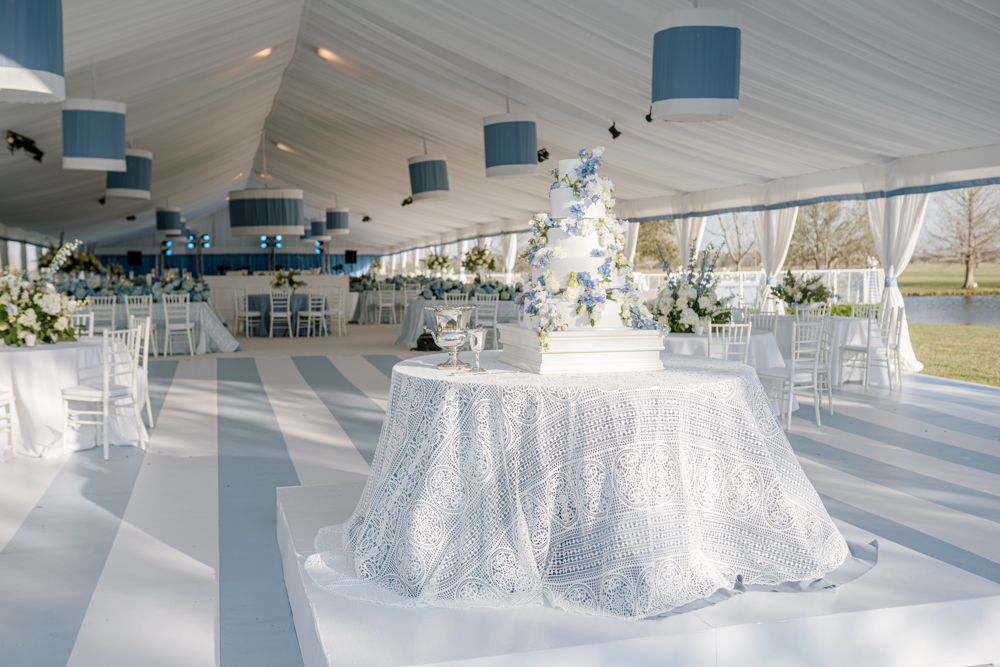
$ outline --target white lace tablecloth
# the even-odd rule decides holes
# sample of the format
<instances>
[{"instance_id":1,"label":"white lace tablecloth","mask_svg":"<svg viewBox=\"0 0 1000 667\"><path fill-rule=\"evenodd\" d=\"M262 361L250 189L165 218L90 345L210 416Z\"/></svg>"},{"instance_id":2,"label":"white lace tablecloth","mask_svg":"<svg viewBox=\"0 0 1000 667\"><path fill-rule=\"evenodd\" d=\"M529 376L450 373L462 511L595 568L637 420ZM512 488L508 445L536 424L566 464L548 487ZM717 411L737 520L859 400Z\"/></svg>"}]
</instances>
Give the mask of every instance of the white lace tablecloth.
<instances>
[{"instance_id":1,"label":"white lace tablecloth","mask_svg":"<svg viewBox=\"0 0 1000 667\"><path fill-rule=\"evenodd\" d=\"M462 607L504 607L542 602L577 612L635 619L657 615L741 584L767 584L817 579L842 564L849 550L796 459L752 368L705 357L665 355L666 371L594 375L539 375L523 372L457 376L434 367L445 355L432 355L395 365L388 408L371 474L358 507L347 523L321 530L306 568L318 584L341 595L390 604ZM494 351L483 354L486 368L510 371Z\"/></svg>"},{"instance_id":2,"label":"white lace tablecloth","mask_svg":"<svg viewBox=\"0 0 1000 667\"><path fill-rule=\"evenodd\" d=\"M103 337L92 337L73 342L39 345L33 348L0 346L0 387L14 392L16 400L17 424L16 442L19 456L54 457L62 455L63 417L62 389L82 384L101 386L103 375ZM111 418L110 443L118 445L138 445L139 435L134 419L130 415L125 417L117 416ZM96 427L86 426L78 429L71 429L67 435L66 449L68 453L98 446ZM0 461L11 458L7 435L0 435ZM146 389L144 376L139 377L140 405L144 402ZM74 404L73 407L82 408L87 404ZM147 437L143 426L142 437Z\"/></svg>"}]
</instances>

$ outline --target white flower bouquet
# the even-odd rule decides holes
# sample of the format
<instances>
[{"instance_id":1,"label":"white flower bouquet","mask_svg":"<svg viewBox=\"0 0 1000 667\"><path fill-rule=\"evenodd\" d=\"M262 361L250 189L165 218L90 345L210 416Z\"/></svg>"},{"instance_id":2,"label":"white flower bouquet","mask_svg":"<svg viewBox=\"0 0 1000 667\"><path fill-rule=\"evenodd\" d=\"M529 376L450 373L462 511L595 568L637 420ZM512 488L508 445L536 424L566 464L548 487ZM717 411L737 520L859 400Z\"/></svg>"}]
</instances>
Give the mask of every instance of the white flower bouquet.
<instances>
[{"instance_id":1,"label":"white flower bouquet","mask_svg":"<svg viewBox=\"0 0 1000 667\"><path fill-rule=\"evenodd\" d=\"M672 275L666 285L650 305L655 320L662 326L676 332L690 332L696 327L709 327L713 324L727 324L731 319L730 301L732 297L719 298L716 289L718 279L714 276L715 258L711 254L711 246L697 257L692 247L686 273Z\"/></svg>"},{"instance_id":2,"label":"white flower bouquet","mask_svg":"<svg viewBox=\"0 0 1000 667\"><path fill-rule=\"evenodd\" d=\"M57 291L52 279L80 242L76 241L61 247L49 265L42 270L39 279L33 281L27 273L18 271L6 272L0 279L0 338L5 345L22 346L27 335L34 335L39 343L51 343L76 340L76 333L72 325L72 316L85 302L76 301Z\"/></svg>"},{"instance_id":3,"label":"white flower bouquet","mask_svg":"<svg viewBox=\"0 0 1000 667\"><path fill-rule=\"evenodd\" d=\"M441 254L429 254L425 261L428 270L434 272L440 272L443 274L447 274L451 272L452 268L450 259L447 255Z\"/></svg>"},{"instance_id":4,"label":"white flower bouquet","mask_svg":"<svg viewBox=\"0 0 1000 667\"><path fill-rule=\"evenodd\" d=\"M832 296L817 276L798 281L789 269L786 273L784 283L776 287L774 291L778 298L790 306L797 304L820 303L828 301Z\"/></svg>"},{"instance_id":5,"label":"white flower bouquet","mask_svg":"<svg viewBox=\"0 0 1000 667\"><path fill-rule=\"evenodd\" d=\"M462 263L467 272L473 273L488 272L496 272L496 261L494 256L486 248L474 247L466 253L466 256Z\"/></svg>"},{"instance_id":6,"label":"white flower bouquet","mask_svg":"<svg viewBox=\"0 0 1000 667\"><path fill-rule=\"evenodd\" d=\"M297 279L298 272L293 269L285 271L276 271L270 284L272 288L288 288L295 289L304 286L306 282Z\"/></svg>"}]
</instances>

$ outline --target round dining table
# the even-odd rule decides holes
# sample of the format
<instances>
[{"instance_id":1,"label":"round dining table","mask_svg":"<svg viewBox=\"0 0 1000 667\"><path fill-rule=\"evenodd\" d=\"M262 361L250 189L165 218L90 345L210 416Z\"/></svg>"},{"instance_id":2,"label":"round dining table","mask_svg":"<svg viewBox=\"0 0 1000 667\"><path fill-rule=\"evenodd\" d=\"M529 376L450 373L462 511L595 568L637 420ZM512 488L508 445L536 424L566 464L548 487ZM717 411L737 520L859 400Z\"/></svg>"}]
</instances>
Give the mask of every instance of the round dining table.
<instances>
[{"instance_id":1,"label":"round dining table","mask_svg":"<svg viewBox=\"0 0 1000 667\"><path fill-rule=\"evenodd\" d=\"M69 430L63 444L64 426L62 389L79 385L101 386L103 375L103 338L94 336L72 341L26 347L0 346L0 389L14 392L16 402L17 427L14 435L18 456L54 457L80 450L93 448L99 444L96 426L87 426ZM110 444L137 446L140 437L147 438L145 426L137 426L133 416L111 416ZM12 456L8 438L0 434L0 460L9 460ZM144 375L140 372L138 376L139 401L141 405L145 399L146 385ZM84 408L85 404L75 404L71 407Z\"/></svg>"}]
</instances>

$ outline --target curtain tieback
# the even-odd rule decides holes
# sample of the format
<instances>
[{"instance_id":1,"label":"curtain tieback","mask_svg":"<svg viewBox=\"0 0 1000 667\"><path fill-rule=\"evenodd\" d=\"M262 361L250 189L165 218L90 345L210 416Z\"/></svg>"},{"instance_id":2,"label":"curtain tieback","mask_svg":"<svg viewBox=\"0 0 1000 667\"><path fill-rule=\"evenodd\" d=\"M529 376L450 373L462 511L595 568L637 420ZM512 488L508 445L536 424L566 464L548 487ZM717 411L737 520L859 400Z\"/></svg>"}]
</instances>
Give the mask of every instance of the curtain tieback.
<instances>
[{"instance_id":1,"label":"curtain tieback","mask_svg":"<svg viewBox=\"0 0 1000 667\"><path fill-rule=\"evenodd\" d=\"M897 279L894 277L886 277L884 283L884 287L887 288L893 287L897 287Z\"/></svg>"}]
</instances>

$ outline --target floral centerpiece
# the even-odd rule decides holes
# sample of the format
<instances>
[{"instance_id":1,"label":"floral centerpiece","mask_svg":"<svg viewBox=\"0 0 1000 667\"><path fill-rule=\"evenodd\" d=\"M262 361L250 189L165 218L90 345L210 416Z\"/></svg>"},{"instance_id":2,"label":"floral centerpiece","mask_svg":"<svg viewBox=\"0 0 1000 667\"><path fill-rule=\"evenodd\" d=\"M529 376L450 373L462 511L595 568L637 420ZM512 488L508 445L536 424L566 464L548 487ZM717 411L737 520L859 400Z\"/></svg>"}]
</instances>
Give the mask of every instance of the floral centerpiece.
<instances>
[{"instance_id":1,"label":"floral centerpiece","mask_svg":"<svg viewBox=\"0 0 1000 667\"><path fill-rule=\"evenodd\" d=\"M496 271L496 261L494 256L485 248L481 248L477 246L467 252L462 264L467 272L479 274Z\"/></svg>"},{"instance_id":2,"label":"floral centerpiece","mask_svg":"<svg viewBox=\"0 0 1000 667\"><path fill-rule=\"evenodd\" d=\"M696 327L708 328L713 324L724 324L731 321L730 301L732 297L719 298L716 289L718 280L714 273L716 256L712 257L710 246L697 257L693 247L690 252L687 270L683 273L671 275L666 285L651 304L652 313L661 326L675 332L690 332Z\"/></svg>"},{"instance_id":3,"label":"floral centerpiece","mask_svg":"<svg viewBox=\"0 0 1000 667\"><path fill-rule=\"evenodd\" d=\"M552 172L557 178L549 190L561 187L571 188L576 198L602 205L605 215L599 218L586 218L581 204L571 205L569 217L553 220L545 212L535 215L532 221L532 235L521 257L535 269L543 270L537 281L526 275L524 289L517 297L519 307L531 320L538 334L540 348L548 349L547 334L566 329L569 325L560 304L568 301L576 315L587 314L592 327L601 317L607 307L619 308L621 319L635 329L654 329L659 328L643 301L641 293L634 280L632 262L624 255L625 237L628 221L618 221L614 215L613 185L609 178L597 176L597 169L602 164L603 147L597 147L590 151L583 149L579 152L581 163L572 179L569 173L560 177L557 169ZM562 248L549 245L548 231L557 227L569 236L597 236L598 246L591 252L594 257L605 258L596 275L586 271L568 273L565 285L560 285L553 271L545 269L550 260L566 256ZM612 275L625 278L624 286L615 288L611 287Z\"/></svg>"},{"instance_id":4,"label":"floral centerpiece","mask_svg":"<svg viewBox=\"0 0 1000 667\"><path fill-rule=\"evenodd\" d=\"M367 275L374 278L379 272L382 268L382 264L376 260L372 260L369 265L367 272Z\"/></svg>"},{"instance_id":5,"label":"floral centerpiece","mask_svg":"<svg viewBox=\"0 0 1000 667\"><path fill-rule=\"evenodd\" d=\"M84 302L76 301L57 291L53 280L54 276L63 266L80 242L76 241L64 245L54 253L48 265L42 269L39 279L33 281L27 273L19 271L7 272L0 278L0 338L5 345L21 346L29 335L34 335L39 343L51 343L76 340L75 330L72 325L71 317Z\"/></svg>"},{"instance_id":6,"label":"floral centerpiece","mask_svg":"<svg viewBox=\"0 0 1000 667\"><path fill-rule=\"evenodd\" d=\"M112 278L98 277L80 280L72 278L55 283L57 291L77 300L82 300L92 296L116 296L120 302L126 296L152 295L154 302L161 302L163 294L175 294L188 293L191 302L209 301L210 287L205 281L180 278L154 281L150 285L138 284L132 281Z\"/></svg>"},{"instance_id":7,"label":"floral centerpiece","mask_svg":"<svg viewBox=\"0 0 1000 667\"><path fill-rule=\"evenodd\" d=\"M808 278L798 281L789 269L783 283L775 288L774 292L776 296L790 306L797 304L824 303L832 297L830 293L818 277Z\"/></svg>"},{"instance_id":8,"label":"floral centerpiece","mask_svg":"<svg viewBox=\"0 0 1000 667\"><path fill-rule=\"evenodd\" d=\"M286 271L279 270L275 272L274 276L270 284L272 288L288 288L295 289L304 286L306 282L297 279L298 272L292 268Z\"/></svg>"},{"instance_id":9,"label":"floral centerpiece","mask_svg":"<svg viewBox=\"0 0 1000 667\"><path fill-rule=\"evenodd\" d=\"M442 254L429 254L425 261L428 270L439 275L446 275L450 273L452 269L450 258L446 255Z\"/></svg>"}]
</instances>

